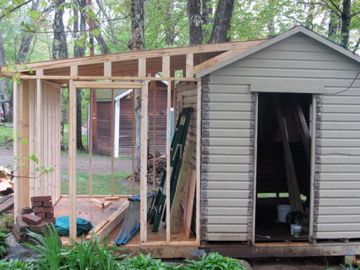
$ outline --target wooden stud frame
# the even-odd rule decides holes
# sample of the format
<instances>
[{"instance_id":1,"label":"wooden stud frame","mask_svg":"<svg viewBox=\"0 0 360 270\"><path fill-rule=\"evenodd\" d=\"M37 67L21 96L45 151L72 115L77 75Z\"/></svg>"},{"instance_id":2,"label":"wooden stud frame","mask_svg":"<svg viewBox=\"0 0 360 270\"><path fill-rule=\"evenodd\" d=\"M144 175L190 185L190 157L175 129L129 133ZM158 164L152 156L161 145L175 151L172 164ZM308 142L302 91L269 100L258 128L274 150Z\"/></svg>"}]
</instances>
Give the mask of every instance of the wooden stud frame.
<instances>
[{"instance_id":1,"label":"wooden stud frame","mask_svg":"<svg viewBox=\"0 0 360 270\"><path fill-rule=\"evenodd\" d=\"M69 190L70 212L70 238L74 240L76 239L76 173L76 90L79 88L103 88L107 89L128 88L144 88L142 83L128 83L108 82L104 83L90 82L75 82L71 79L69 82ZM78 69L74 66L72 69L72 73L76 73Z\"/></svg>"},{"instance_id":2,"label":"wooden stud frame","mask_svg":"<svg viewBox=\"0 0 360 270\"><path fill-rule=\"evenodd\" d=\"M167 243L171 241L170 218L170 179L171 175L170 158L170 119L171 97L171 81L167 81L167 113L166 136L166 185L165 189L166 199L166 241ZM163 56L162 61L162 72L164 77L170 76L170 56Z\"/></svg>"},{"instance_id":3,"label":"wooden stud frame","mask_svg":"<svg viewBox=\"0 0 360 270\"><path fill-rule=\"evenodd\" d=\"M197 84L197 109L196 114L197 112L196 135L196 241L199 246L200 244L200 198L201 194L200 189L201 167L201 116L202 94L202 86L201 79L198 79Z\"/></svg>"}]
</instances>

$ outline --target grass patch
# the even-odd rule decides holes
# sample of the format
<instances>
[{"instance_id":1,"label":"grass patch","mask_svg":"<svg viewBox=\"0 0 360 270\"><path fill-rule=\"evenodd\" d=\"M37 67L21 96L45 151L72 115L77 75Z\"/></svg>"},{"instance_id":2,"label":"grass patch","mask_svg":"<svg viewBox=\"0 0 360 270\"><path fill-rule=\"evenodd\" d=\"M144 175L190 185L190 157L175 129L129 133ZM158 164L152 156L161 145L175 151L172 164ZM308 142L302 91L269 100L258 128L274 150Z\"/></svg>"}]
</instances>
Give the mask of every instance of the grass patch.
<instances>
[{"instance_id":1,"label":"grass patch","mask_svg":"<svg viewBox=\"0 0 360 270\"><path fill-rule=\"evenodd\" d=\"M98 195L111 194L111 174L93 174L93 194ZM131 172L118 172L114 174L115 182L115 194L120 195L124 195L131 194L132 190L131 183L127 179ZM77 194L82 195L89 194L88 187L89 180L88 173L78 172L77 175ZM61 194L68 194L68 176L67 172L62 174L61 189ZM139 188L137 185L134 192L137 193L139 192Z\"/></svg>"},{"instance_id":2,"label":"grass patch","mask_svg":"<svg viewBox=\"0 0 360 270\"><path fill-rule=\"evenodd\" d=\"M9 143L13 141L13 128L8 126L2 125L0 125L0 144L5 144Z\"/></svg>"}]
</instances>

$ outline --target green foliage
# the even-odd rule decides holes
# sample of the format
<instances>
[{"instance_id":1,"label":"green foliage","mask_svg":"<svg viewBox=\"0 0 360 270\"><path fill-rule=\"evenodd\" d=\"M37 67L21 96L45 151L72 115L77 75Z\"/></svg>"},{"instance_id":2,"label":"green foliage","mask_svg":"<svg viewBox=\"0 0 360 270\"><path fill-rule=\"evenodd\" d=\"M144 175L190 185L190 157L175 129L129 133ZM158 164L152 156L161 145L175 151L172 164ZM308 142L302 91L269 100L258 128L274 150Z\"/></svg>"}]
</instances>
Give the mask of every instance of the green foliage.
<instances>
[{"instance_id":1,"label":"green foliage","mask_svg":"<svg viewBox=\"0 0 360 270\"><path fill-rule=\"evenodd\" d=\"M6 255L8 250L8 246L6 240L6 239L8 235L8 233L3 231L0 231L0 258L2 258Z\"/></svg>"},{"instance_id":2,"label":"green foliage","mask_svg":"<svg viewBox=\"0 0 360 270\"><path fill-rule=\"evenodd\" d=\"M98 195L111 194L111 174L93 174L93 194ZM117 172L114 174L115 182L115 189L114 194L122 195L131 194L131 186L126 178L130 175L130 172ZM77 172L77 194L89 194L89 188L88 184L89 178L88 174L83 172ZM63 181L61 183L61 194L68 194L68 180L67 182L68 176L66 173L63 173L62 176ZM138 193L138 190L134 191Z\"/></svg>"},{"instance_id":3,"label":"green foliage","mask_svg":"<svg viewBox=\"0 0 360 270\"><path fill-rule=\"evenodd\" d=\"M27 232L31 240L30 243L26 243L25 246L35 251L38 255L38 263L36 263L35 269L40 270L59 270L63 262L66 254L62 248L61 241L54 226L50 225L44 230L43 235L38 234L33 232Z\"/></svg>"},{"instance_id":4,"label":"green foliage","mask_svg":"<svg viewBox=\"0 0 360 270\"><path fill-rule=\"evenodd\" d=\"M13 131L12 127L8 127L6 126L0 125L0 144L6 144L13 141Z\"/></svg>"},{"instance_id":5,"label":"green foliage","mask_svg":"<svg viewBox=\"0 0 360 270\"><path fill-rule=\"evenodd\" d=\"M197 270L201 269L206 270L244 270L248 269L245 266L241 265L239 261L235 259L223 256L218 253L209 253L208 255L204 255L200 260L186 260L187 264L181 269L188 270Z\"/></svg>"},{"instance_id":6,"label":"green foliage","mask_svg":"<svg viewBox=\"0 0 360 270\"><path fill-rule=\"evenodd\" d=\"M122 262L120 269L123 270L136 270L140 269L155 270L164 270L177 269L181 269L178 267L171 267L167 264L158 259L154 259L149 256L150 255L144 255L142 254L134 257L130 257Z\"/></svg>"},{"instance_id":7,"label":"green foliage","mask_svg":"<svg viewBox=\"0 0 360 270\"><path fill-rule=\"evenodd\" d=\"M18 260L0 260L0 270L28 270L32 269L30 264L29 263Z\"/></svg>"},{"instance_id":8,"label":"green foliage","mask_svg":"<svg viewBox=\"0 0 360 270\"><path fill-rule=\"evenodd\" d=\"M112 248L107 245L107 243L100 243L93 235L89 241L82 240L78 243L74 242L72 247L67 251L66 262L65 260L66 269L71 269L86 270L88 269L105 270L119 269L119 264L117 261Z\"/></svg>"}]
</instances>

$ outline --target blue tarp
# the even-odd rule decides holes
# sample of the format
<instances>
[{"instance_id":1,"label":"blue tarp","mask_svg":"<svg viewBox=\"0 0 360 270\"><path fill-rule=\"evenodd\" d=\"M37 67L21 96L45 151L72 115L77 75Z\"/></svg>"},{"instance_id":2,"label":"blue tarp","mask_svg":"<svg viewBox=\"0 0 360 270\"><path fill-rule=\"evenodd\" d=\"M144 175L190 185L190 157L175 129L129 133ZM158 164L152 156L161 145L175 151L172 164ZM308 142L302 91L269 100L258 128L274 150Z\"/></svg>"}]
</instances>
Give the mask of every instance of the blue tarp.
<instances>
[{"instance_id":1,"label":"blue tarp","mask_svg":"<svg viewBox=\"0 0 360 270\"><path fill-rule=\"evenodd\" d=\"M69 236L69 216L61 216L56 218L55 223L55 227L57 231L60 236ZM77 236L79 236L88 233L93 227L93 226L90 221L79 217L76 219L77 227Z\"/></svg>"}]
</instances>

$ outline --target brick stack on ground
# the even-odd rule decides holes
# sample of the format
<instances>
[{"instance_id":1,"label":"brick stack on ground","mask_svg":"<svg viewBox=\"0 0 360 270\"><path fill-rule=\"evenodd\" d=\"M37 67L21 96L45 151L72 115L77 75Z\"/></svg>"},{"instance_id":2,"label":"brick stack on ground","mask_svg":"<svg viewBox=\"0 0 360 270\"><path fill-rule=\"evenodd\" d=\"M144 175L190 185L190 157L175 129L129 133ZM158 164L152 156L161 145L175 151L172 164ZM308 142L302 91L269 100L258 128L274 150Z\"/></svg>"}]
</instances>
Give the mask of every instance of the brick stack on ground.
<instances>
[{"instance_id":1,"label":"brick stack on ground","mask_svg":"<svg viewBox=\"0 0 360 270\"><path fill-rule=\"evenodd\" d=\"M46 226L54 222L54 209L52 201L50 196L36 196L31 198L31 202L32 206L31 208L24 208L21 215L16 217L16 223L13 229L13 234L18 241L26 241L27 239L26 231L30 230L30 231L38 233L42 233Z\"/></svg>"}]
</instances>

